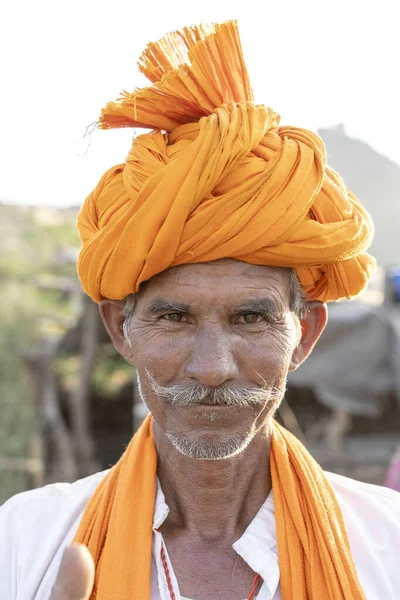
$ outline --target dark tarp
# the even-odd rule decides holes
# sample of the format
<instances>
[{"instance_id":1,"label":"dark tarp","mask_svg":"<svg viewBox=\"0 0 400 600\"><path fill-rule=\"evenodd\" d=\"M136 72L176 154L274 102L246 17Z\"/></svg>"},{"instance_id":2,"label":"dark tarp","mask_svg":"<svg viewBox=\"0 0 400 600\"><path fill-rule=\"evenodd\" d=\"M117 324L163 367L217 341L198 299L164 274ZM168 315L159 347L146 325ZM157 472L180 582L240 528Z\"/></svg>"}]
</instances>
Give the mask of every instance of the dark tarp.
<instances>
[{"instance_id":1,"label":"dark tarp","mask_svg":"<svg viewBox=\"0 0 400 600\"><path fill-rule=\"evenodd\" d=\"M327 326L311 355L297 371L289 374L289 386L312 388L320 402L329 408L342 409L354 415L377 416L381 414L390 393L394 392L400 401L400 309L384 304L376 306L357 301L336 303L329 305L329 317Z\"/></svg>"}]
</instances>

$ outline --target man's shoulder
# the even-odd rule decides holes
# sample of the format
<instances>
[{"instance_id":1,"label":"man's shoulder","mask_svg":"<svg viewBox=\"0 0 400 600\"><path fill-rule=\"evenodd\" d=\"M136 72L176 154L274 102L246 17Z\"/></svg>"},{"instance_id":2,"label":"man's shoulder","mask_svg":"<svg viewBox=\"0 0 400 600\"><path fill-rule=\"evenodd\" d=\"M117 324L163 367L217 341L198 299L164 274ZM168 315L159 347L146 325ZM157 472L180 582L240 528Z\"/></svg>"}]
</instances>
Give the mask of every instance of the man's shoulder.
<instances>
[{"instance_id":1,"label":"man's shoulder","mask_svg":"<svg viewBox=\"0 0 400 600\"><path fill-rule=\"evenodd\" d=\"M353 557L361 584L368 599L397 598L400 587L400 571L398 564L400 553L400 493L387 488L358 481L337 474L326 473L341 507Z\"/></svg>"},{"instance_id":2,"label":"man's shoulder","mask_svg":"<svg viewBox=\"0 0 400 600\"><path fill-rule=\"evenodd\" d=\"M377 508L389 510L389 515L393 510L393 516L400 520L400 493L384 486L367 483L334 473L324 472L330 482L340 502L345 506L353 506L359 509L374 510Z\"/></svg>"},{"instance_id":3,"label":"man's shoulder","mask_svg":"<svg viewBox=\"0 0 400 600\"><path fill-rule=\"evenodd\" d=\"M20 513L27 511L27 514L34 514L36 510L45 512L47 514L54 512L59 513L63 507L67 507L72 510L76 510L82 505L86 505L91 496L108 471L102 471L86 477L71 483L55 483L31 490L19 493L7 500L0 508L0 515L7 513L9 516L14 512Z\"/></svg>"},{"instance_id":4,"label":"man's shoulder","mask_svg":"<svg viewBox=\"0 0 400 600\"><path fill-rule=\"evenodd\" d=\"M79 519L96 488L108 471L102 471L71 483L56 483L32 490L20 493L12 497L0 507L0 528L2 537L8 532L14 544L19 538L23 544L24 539L35 539L36 533L41 536L68 533Z\"/></svg>"},{"instance_id":5,"label":"man's shoulder","mask_svg":"<svg viewBox=\"0 0 400 600\"><path fill-rule=\"evenodd\" d=\"M334 490L342 510L351 543L356 544L367 544L368 548L391 553L397 549L400 555L400 493L385 487L362 482L336 474L326 473L329 480Z\"/></svg>"},{"instance_id":6,"label":"man's shoulder","mask_svg":"<svg viewBox=\"0 0 400 600\"><path fill-rule=\"evenodd\" d=\"M59 564L64 547L71 542L78 526L83 512L94 491L108 471L103 471L72 483L57 483L15 495L0 507L0 572L2 576L0 583L0 598L48 598Z\"/></svg>"}]
</instances>

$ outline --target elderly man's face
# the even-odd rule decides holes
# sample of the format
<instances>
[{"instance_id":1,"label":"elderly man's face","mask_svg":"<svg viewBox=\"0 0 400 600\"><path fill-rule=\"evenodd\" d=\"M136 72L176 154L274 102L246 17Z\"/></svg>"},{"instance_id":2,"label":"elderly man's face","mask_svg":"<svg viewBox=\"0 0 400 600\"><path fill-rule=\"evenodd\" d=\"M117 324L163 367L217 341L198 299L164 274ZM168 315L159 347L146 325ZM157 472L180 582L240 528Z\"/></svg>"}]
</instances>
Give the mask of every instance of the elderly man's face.
<instances>
[{"instance_id":1,"label":"elderly man's face","mask_svg":"<svg viewBox=\"0 0 400 600\"><path fill-rule=\"evenodd\" d=\"M290 273L288 269L253 265L231 259L223 259L218 261L174 267L154 277L141 288L129 331L130 347L122 341L115 325L115 305L102 305L103 318L118 349L137 368L142 396L157 424L176 448L186 455L201 459L217 459L232 456L246 447L276 409L284 392L287 373L291 365L293 353L299 342L299 324L289 308L290 288Z\"/></svg>"}]
</instances>

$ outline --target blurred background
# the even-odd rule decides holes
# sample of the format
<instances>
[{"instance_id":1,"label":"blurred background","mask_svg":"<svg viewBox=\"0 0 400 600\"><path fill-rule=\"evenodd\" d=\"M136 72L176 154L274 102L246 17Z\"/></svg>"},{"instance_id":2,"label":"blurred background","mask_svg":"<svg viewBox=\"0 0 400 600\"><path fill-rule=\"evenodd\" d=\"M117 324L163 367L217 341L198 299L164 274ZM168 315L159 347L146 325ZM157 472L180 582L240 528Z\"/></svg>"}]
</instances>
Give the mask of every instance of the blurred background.
<instances>
[{"instance_id":1,"label":"blurred background","mask_svg":"<svg viewBox=\"0 0 400 600\"><path fill-rule=\"evenodd\" d=\"M281 124L317 130L326 144L328 160L373 215L377 233L371 250L380 265L367 291L355 301L331 304L329 324L309 361L290 377L288 392L277 418L301 438L324 468L359 479L400 489L400 136L398 70L400 48L396 2L363 0L252 2L220 1L138 3L131 0L84 0L64 2L13 0L2 4L0 24L1 77L0 204L0 503L19 491L56 481L71 481L115 463L145 414L137 395L134 368L126 364L115 352L101 323L96 306L82 294L75 267L80 245L75 224L80 205L106 169L124 160L131 143L132 131L96 131L92 126L106 102L145 83L135 64L146 43L186 24L237 19L256 99L281 113Z\"/></svg>"}]
</instances>

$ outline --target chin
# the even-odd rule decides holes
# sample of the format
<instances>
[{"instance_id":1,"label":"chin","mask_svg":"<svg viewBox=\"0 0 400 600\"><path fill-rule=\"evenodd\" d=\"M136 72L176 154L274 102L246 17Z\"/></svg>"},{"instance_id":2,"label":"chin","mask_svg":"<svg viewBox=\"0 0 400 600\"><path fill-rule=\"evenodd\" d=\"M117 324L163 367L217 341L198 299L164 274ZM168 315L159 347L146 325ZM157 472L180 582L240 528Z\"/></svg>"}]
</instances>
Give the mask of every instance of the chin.
<instances>
[{"instance_id":1,"label":"chin","mask_svg":"<svg viewBox=\"0 0 400 600\"><path fill-rule=\"evenodd\" d=\"M193 431L189 434L174 432L166 432L167 437L171 444L183 455L191 459L211 461L229 459L239 454L245 450L254 438L256 432L254 430L229 435L226 431L218 436L218 432L209 433L205 433L201 431Z\"/></svg>"}]
</instances>

